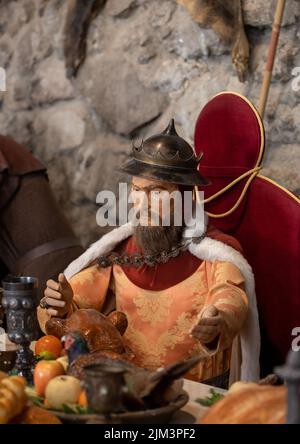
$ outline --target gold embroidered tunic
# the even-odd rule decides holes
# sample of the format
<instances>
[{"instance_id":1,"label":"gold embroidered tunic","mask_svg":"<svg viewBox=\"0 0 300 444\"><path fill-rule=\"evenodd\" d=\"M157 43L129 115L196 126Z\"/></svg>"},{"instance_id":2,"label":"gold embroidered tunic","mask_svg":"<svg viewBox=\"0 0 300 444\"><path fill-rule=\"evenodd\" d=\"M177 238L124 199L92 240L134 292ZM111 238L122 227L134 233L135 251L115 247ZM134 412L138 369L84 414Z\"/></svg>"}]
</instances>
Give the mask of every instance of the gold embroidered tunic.
<instances>
[{"instance_id":1,"label":"gold embroidered tunic","mask_svg":"<svg viewBox=\"0 0 300 444\"><path fill-rule=\"evenodd\" d=\"M158 368L200 353L204 359L186 377L199 381L206 380L224 373L230 366L231 347L233 339L238 333L246 319L248 303L244 288L244 278L239 269L233 263L218 261L211 262L203 261L192 275L175 285L160 291L153 291L141 288L131 282L119 265L106 268L101 268L95 264L76 274L69 280L74 292L73 310L80 308L92 308L101 311L107 303L108 296L113 290L116 300L116 309L124 312L128 319L128 328L124 335L125 344L135 353L135 364L152 369ZM214 305L219 311L223 319L223 324L221 333L213 344L207 345L201 343L190 335L191 328L197 323L205 309L209 305ZM42 328L48 318L44 310L38 309L39 320Z\"/></svg>"}]
</instances>

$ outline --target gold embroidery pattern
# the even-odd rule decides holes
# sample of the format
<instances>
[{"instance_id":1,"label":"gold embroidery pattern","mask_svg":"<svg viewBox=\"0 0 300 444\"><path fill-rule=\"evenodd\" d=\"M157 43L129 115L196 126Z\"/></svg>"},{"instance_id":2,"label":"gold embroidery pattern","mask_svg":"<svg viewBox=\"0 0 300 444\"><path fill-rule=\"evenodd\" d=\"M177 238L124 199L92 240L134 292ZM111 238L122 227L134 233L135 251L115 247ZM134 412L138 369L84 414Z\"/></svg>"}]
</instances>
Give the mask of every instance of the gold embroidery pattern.
<instances>
[{"instance_id":1,"label":"gold embroidery pattern","mask_svg":"<svg viewBox=\"0 0 300 444\"><path fill-rule=\"evenodd\" d=\"M185 343L189 343L194 352L193 354L187 353L191 356L197 352L199 353L199 348L196 341L189 337L189 331L197 321L198 315L203 306L206 291L206 287L199 284L199 279L191 278L188 286L186 282L179 285L183 288L180 293L176 292L177 299L172 291L156 292L147 292L140 289L138 292L134 291L130 301L136 308L137 318L145 324L142 330L137 326L135 322L136 315L131 316L123 305L124 297L128 299L128 286L118 274L118 292L119 309L125 312L128 318L128 327L125 333L124 338L128 345L139 358L139 362L144 366L150 368L156 368L165 365L169 352L173 351L178 355L182 355L182 359L186 358L187 352ZM188 305L190 309L179 313L174 319L174 313L172 309L178 302L178 295L181 294L184 299L187 291L189 295L189 301ZM148 332L157 326L159 328L163 325L165 325L163 332L151 341L146 333L144 335L142 331ZM167 327L167 321L172 319L170 327Z\"/></svg>"},{"instance_id":2,"label":"gold embroidery pattern","mask_svg":"<svg viewBox=\"0 0 300 444\"><path fill-rule=\"evenodd\" d=\"M239 285L245 282L244 278L241 272L234 264L227 262L216 261L213 265L214 269L215 282L224 284L225 283L229 280L234 283L234 284Z\"/></svg>"},{"instance_id":3,"label":"gold embroidery pattern","mask_svg":"<svg viewBox=\"0 0 300 444\"><path fill-rule=\"evenodd\" d=\"M73 285L79 284L80 285L89 284L93 284L96 278L99 271L96 267L97 266L93 266L77 274L73 277L71 278L70 283Z\"/></svg>"},{"instance_id":4,"label":"gold embroidery pattern","mask_svg":"<svg viewBox=\"0 0 300 444\"><path fill-rule=\"evenodd\" d=\"M160 351L150 345L148 340L146 336L139 330L132 328L128 328L125 333L124 338L126 342L129 347L138 358L138 362L144 367L151 368L157 368L161 366L161 361L159 357Z\"/></svg>"},{"instance_id":5,"label":"gold embroidery pattern","mask_svg":"<svg viewBox=\"0 0 300 444\"><path fill-rule=\"evenodd\" d=\"M227 369L229 365L228 353L221 349L216 354L207 356L200 343L189 335L190 330L196 322L205 304L213 303L225 309L228 318L236 317L242 311L240 290L237 290L226 282L216 282L213 273L216 269L216 265L203 262L197 271L184 281L175 286L159 292L154 292L141 289L132 283L122 271L114 274L116 286L116 293L117 307L127 315L129 325L124 335L125 341L136 357L135 364L148 368L153 369L168 365L173 362L191 357L200 353L205 359L196 366L187 376L197 380L204 380L219 374L223 368ZM223 347L230 347L230 341L225 341L226 332L222 334Z\"/></svg>"},{"instance_id":6,"label":"gold embroidery pattern","mask_svg":"<svg viewBox=\"0 0 300 444\"><path fill-rule=\"evenodd\" d=\"M155 343L149 344L149 339L140 331L136 329L128 327L128 329L125 334L125 338L129 345L133 350L139 356L141 361L144 362L146 367L159 367L164 365L166 356L170 350L174 350L175 346L179 348L181 343L186 339L188 332L192 327L195 321L193 317L188 313L182 313L170 330L167 330L160 335ZM185 356L187 351L183 348L182 352ZM129 321L129 326L130 326L130 319Z\"/></svg>"},{"instance_id":7,"label":"gold embroidery pattern","mask_svg":"<svg viewBox=\"0 0 300 444\"><path fill-rule=\"evenodd\" d=\"M150 292L144 293L140 292L137 296L133 298L133 302L138 309L138 314L145 322L149 322L152 328L159 323L164 321L168 317L170 313L170 308L173 302L172 298L162 294L161 292Z\"/></svg>"}]
</instances>

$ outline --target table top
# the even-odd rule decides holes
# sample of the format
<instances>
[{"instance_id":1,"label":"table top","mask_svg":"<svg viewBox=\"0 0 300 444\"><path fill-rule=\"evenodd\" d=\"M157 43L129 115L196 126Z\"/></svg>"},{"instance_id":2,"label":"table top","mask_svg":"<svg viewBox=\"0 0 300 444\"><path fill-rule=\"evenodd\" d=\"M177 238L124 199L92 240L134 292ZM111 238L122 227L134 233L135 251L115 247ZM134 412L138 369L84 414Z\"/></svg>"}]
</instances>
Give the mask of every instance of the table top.
<instances>
[{"instance_id":1,"label":"table top","mask_svg":"<svg viewBox=\"0 0 300 444\"><path fill-rule=\"evenodd\" d=\"M189 402L178 412L174 415L170 423L171 424L192 424L196 423L207 410L207 407L202 406L198 403L194 401L199 398L204 398L210 395L210 389L214 388L213 389L217 392L222 394L227 392L225 390L197 382L185 379L183 389L188 393L189 397Z\"/></svg>"}]
</instances>

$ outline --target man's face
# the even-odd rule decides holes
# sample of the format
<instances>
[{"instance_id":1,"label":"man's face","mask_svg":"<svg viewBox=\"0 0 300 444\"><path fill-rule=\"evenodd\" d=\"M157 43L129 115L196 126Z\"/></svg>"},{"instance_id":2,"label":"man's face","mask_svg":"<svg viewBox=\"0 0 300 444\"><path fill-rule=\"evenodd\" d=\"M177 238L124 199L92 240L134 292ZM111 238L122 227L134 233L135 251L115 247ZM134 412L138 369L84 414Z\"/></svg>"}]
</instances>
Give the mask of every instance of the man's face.
<instances>
[{"instance_id":1,"label":"man's face","mask_svg":"<svg viewBox=\"0 0 300 444\"><path fill-rule=\"evenodd\" d=\"M158 207L156 204L154 209L152 206L150 192L164 192L166 198L170 197L171 192L178 191L178 186L167 182L153 180L136 177L133 177L132 182L132 193L145 192L144 196L147 196L146 207L146 212L141 209L141 202L137 202L134 204L135 210L140 210L144 213L147 220L140 225L134 226L134 236L138 244L141 248L144 254L149 255L153 255L158 254L164 251L169 251L173 247L177 245L182 236L182 226L174 226L174 201L170 199L170 208L169 212L170 220L170 224L165 226L161 222L163 217L162 212L162 204L160 200ZM152 214L158 212L159 218L159 224L153 224Z\"/></svg>"},{"instance_id":2,"label":"man's face","mask_svg":"<svg viewBox=\"0 0 300 444\"><path fill-rule=\"evenodd\" d=\"M178 191L178 185L162 181L155 180L142 178L138 177L133 177L132 181L132 185L131 189L133 196L138 195L139 192L145 193L142 195L147 199L142 201L139 198L135 200L133 206L136 210L141 208L142 203L148 211L145 211L145 216L147 220L143 221L143 225L149 225L147 226L155 225L155 219L150 217L154 213L158 213L160 224L163 216L163 208L165 200L169 200L170 210L170 214L172 215L174 211L174 201L171 197L171 193ZM159 199L155 202L155 194L157 197L157 193L161 193Z\"/></svg>"}]
</instances>

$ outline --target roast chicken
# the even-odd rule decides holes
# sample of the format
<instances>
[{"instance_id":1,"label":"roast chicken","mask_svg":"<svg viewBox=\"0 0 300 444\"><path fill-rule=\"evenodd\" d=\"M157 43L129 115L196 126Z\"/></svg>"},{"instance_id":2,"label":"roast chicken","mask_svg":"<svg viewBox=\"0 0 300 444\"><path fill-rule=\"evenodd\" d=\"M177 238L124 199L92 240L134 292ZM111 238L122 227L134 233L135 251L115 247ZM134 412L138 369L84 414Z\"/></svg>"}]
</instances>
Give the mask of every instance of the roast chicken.
<instances>
[{"instance_id":1,"label":"roast chicken","mask_svg":"<svg viewBox=\"0 0 300 444\"><path fill-rule=\"evenodd\" d=\"M87 343L90 353L93 353L99 351L111 351L120 354L125 353L125 349L123 344L122 337L127 327L127 319L125 314L120 312L112 312L108 317L93 309L79 309L66 319L56 318L52 318L46 322L46 333L61 338L66 334L74 331L81 333Z\"/></svg>"},{"instance_id":2,"label":"roast chicken","mask_svg":"<svg viewBox=\"0 0 300 444\"><path fill-rule=\"evenodd\" d=\"M104 357L124 361L128 361L132 360L134 356L128 348L125 348L122 337L127 327L127 319L125 313L114 311L108 317L93 309L79 309L66 319L56 318L52 318L46 322L46 333L61 338L67 335L72 344L65 345L69 360L68 374L76 377L80 379L84 379L84 367L91 364L96 364Z\"/></svg>"}]
</instances>

